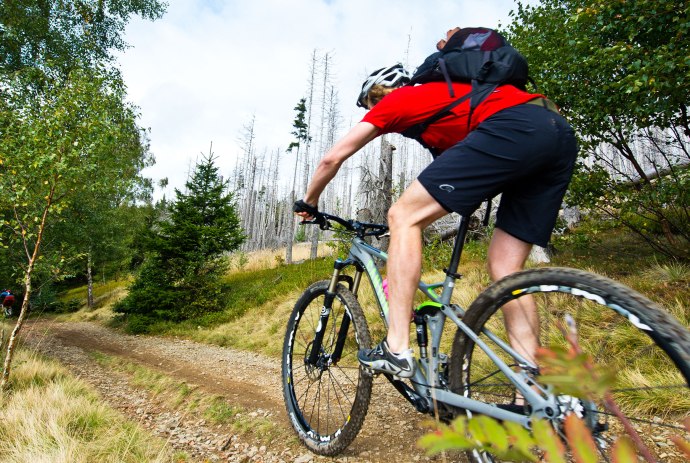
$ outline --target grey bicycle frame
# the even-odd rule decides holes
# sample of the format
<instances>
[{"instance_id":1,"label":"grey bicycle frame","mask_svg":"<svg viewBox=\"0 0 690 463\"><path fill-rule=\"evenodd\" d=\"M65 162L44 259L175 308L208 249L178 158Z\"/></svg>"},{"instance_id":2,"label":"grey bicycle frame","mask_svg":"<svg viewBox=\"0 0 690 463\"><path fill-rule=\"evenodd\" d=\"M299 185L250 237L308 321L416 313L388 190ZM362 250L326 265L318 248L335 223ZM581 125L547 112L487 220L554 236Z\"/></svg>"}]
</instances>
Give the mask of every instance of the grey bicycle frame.
<instances>
[{"instance_id":1,"label":"grey bicycle frame","mask_svg":"<svg viewBox=\"0 0 690 463\"><path fill-rule=\"evenodd\" d=\"M533 415L542 418L549 418L553 416L552 410L556 410L555 398L550 393L546 399L531 388L524 373L517 373L496 355L486 343L461 320L465 311L458 306L450 303L457 276L448 273L443 283L431 284L419 283L419 289L433 302L439 304L439 311L434 315L424 315L430 332L430 354L425 358L418 358L418 366L411 380L412 387L419 396L425 398L430 406L436 401L501 420L508 420L529 428L531 417L505 410L489 404L452 392L438 382L438 373L440 365L439 348L446 317L450 320L482 349L491 360L516 387L531 406ZM356 296L360 287L362 274L366 272L374 291L381 315L387 328L389 323L388 305L383 288L381 275L377 268L375 258L387 262L388 255L379 249L370 245L360 238L354 237L348 258L340 263L346 265L355 264L356 272L353 281L353 292ZM536 366L523 357L488 329L484 329L483 334L522 366L536 369ZM437 295L434 289L443 287L441 295ZM339 270L336 270L333 281L337 281Z\"/></svg>"}]
</instances>

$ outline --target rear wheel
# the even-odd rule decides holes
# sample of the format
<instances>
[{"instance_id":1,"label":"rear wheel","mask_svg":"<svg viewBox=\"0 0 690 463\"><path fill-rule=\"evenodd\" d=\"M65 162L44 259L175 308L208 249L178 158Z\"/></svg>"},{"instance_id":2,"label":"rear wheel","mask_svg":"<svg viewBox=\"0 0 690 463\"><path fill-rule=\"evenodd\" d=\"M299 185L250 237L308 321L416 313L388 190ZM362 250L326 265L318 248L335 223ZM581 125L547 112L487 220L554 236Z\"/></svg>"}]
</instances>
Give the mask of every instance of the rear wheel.
<instances>
[{"instance_id":1,"label":"rear wheel","mask_svg":"<svg viewBox=\"0 0 690 463\"><path fill-rule=\"evenodd\" d=\"M659 449L655 442L663 442L664 461L674 462L686 461L673 445L665 446L669 436L684 433L681 423L690 411L690 332L662 308L627 287L604 277L572 269L545 268L525 271L510 276L492 285L473 302L463 320L477 334L486 328L506 342L505 328L499 310L511 300L524 305L526 297L532 297L537 306L540 320L540 343L543 347L567 345L558 323L567 313L575 320L580 346L600 368L617 373L612 388L613 398L652 450ZM458 330L453 344L450 367L451 387L456 393L515 409L516 389L474 342ZM562 414L575 413L583 417L593 433L603 460L607 461L613 440L624 433L620 422L601 404L564 396L559 399ZM494 349L506 363L518 370L518 363L501 350ZM477 453L469 455L472 461L495 461L491 455ZM493 344L483 332L480 337L493 348ZM539 383L538 371L528 373Z\"/></svg>"},{"instance_id":2,"label":"rear wheel","mask_svg":"<svg viewBox=\"0 0 690 463\"><path fill-rule=\"evenodd\" d=\"M373 377L358 364L357 353L360 348L370 348L371 340L367 324L361 308L354 295L342 285L338 285L329 316L324 337L315 364L311 363L315 335L330 281L325 280L311 285L296 303L289 321L283 348L282 371L284 399L291 423L303 443L315 453L322 455L336 455L347 447L358 434L366 415L370 398Z\"/></svg>"}]
</instances>

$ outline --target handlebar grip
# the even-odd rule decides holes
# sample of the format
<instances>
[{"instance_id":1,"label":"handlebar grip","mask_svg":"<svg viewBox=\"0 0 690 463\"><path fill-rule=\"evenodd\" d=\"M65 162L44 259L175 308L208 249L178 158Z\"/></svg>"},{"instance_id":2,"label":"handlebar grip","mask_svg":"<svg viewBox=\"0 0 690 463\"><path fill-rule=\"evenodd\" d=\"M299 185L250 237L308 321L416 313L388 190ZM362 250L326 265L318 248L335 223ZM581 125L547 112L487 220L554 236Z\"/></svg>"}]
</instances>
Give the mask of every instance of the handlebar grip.
<instances>
[{"instance_id":1,"label":"handlebar grip","mask_svg":"<svg viewBox=\"0 0 690 463\"><path fill-rule=\"evenodd\" d=\"M319 214L318 208L309 204L302 200L299 200L294 202L293 209L294 212L306 212L313 216Z\"/></svg>"},{"instance_id":2,"label":"handlebar grip","mask_svg":"<svg viewBox=\"0 0 690 463\"><path fill-rule=\"evenodd\" d=\"M325 217L319 212L317 207L311 205L302 200L299 200L294 203L293 208L293 212L305 212L309 214L314 218L310 221L303 221L304 224L313 223L318 224L320 228L324 229L328 228L328 223Z\"/></svg>"}]
</instances>

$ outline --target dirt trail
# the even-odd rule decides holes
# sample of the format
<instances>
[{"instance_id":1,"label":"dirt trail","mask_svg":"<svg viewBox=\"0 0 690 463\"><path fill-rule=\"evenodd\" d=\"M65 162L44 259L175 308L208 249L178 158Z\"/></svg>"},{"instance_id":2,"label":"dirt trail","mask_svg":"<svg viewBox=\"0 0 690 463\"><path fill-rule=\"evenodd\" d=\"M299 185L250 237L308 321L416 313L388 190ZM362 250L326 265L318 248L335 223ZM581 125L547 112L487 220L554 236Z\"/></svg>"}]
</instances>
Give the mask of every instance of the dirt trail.
<instances>
[{"instance_id":1,"label":"dirt trail","mask_svg":"<svg viewBox=\"0 0 690 463\"><path fill-rule=\"evenodd\" d=\"M338 458L323 458L312 455L293 438L282 399L279 359L266 357L258 354L202 344L182 339L127 335L87 322L63 323L39 319L28 321L23 334L27 344L66 365L73 373L92 385L109 404L168 440L174 448L185 451L197 461L278 462L340 461L345 462L402 462L435 461L416 448L416 440L421 434L427 417L418 413L381 377L375 380L371 406L362 430L351 446ZM222 395L233 405L243 407L249 415L263 417L281 429L280 435L286 437L269 442L253 441L250 435L234 435L229 427L207 425L200 417L184 416L162 403L146 391L133 386L123 374L108 370L93 360L92 351L125 359L197 387L210 395Z\"/></svg>"}]
</instances>

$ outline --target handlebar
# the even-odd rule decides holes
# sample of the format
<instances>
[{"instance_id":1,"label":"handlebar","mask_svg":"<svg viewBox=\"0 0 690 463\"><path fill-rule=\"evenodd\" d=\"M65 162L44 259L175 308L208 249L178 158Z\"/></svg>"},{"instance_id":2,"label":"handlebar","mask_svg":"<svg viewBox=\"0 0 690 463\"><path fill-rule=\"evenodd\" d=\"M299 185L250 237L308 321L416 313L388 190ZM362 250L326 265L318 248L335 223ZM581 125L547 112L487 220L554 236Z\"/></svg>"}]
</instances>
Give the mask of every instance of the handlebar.
<instances>
[{"instance_id":1,"label":"handlebar","mask_svg":"<svg viewBox=\"0 0 690 463\"><path fill-rule=\"evenodd\" d=\"M334 222L342 226L348 231L353 233L362 238L369 236L381 237L386 234L389 230L387 225L363 222L350 219L344 219L338 216L322 212L317 211L311 214L314 218L311 220L304 220L299 224L303 225L316 224L323 230L331 229L331 222Z\"/></svg>"}]
</instances>

